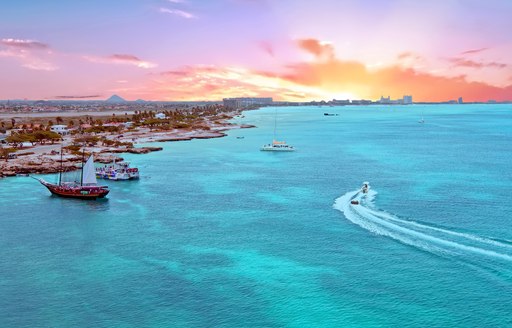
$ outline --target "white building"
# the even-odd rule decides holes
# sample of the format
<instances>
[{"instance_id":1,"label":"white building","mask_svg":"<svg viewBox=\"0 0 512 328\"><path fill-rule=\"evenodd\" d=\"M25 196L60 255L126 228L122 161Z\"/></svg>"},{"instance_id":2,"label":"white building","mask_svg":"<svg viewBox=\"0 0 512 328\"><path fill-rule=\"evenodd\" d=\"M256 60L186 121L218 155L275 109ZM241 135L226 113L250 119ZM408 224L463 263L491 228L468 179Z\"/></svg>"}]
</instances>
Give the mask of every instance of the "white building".
<instances>
[{"instance_id":1,"label":"white building","mask_svg":"<svg viewBox=\"0 0 512 328\"><path fill-rule=\"evenodd\" d=\"M157 113L156 115L155 113L155 118L160 119L166 119L166 115L163 113Z\"/></svg>"},{"instance_id":2,"label":"white building","mask_svg":"<svg viewBox=\"0 0 512 328\"><path fill-rule=\"evenodd\" d=\"M55 132L61 135L65 135L69 134L69 131L66 125L53 125L50 127L50 131Z\"/></svg>"},{"instance_id":3,"label":"white building","mask_svg":"<svg viewBox=\"0 0 512 328\"><path fill-rule=\"evenodd\" d=\"M404 95L403 98L403 104L412 104L413 102L412 95Z\"/></svg>"}]
</instances>

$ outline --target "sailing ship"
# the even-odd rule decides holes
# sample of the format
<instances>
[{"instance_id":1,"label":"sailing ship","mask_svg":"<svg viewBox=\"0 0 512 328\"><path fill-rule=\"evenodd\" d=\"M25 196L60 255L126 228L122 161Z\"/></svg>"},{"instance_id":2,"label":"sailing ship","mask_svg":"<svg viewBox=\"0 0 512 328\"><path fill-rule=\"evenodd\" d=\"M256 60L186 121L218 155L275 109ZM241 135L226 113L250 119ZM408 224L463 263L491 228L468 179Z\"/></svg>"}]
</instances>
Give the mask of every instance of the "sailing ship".
<instances>
[{"instance_id":1,"label":"sailing ship","mask_svg":"<svg viewBox=\"0 0 512 328\"><path fill-rule=\"evenodd\" d=\"M125 161L116 163L114 159L114 161L111 165L107 164L101 167L96 168L95 172L97 178L101 179L116 180L128 180L139 179L139 172L138 168L134 168L130 167L130 163Z\"/></svg>"},{"instance_id":2,"label":"sailing ship","mask_svg":"<svg viewBox=\"0 0 512 328\"><path fill-rule=\"evenodd\" d=\"M271 144L267 144L261 147L260 150L263 151L275 151L286 152L295 151L295 149L293 146L289 145L284 141L280 141L276 140L277 119L277 110L276 108L274 127L273 140Z\"/></svg>"},{"instance_id":3,"label":"sailing ship","mask_svg":"<svg viewBox=\"0 0 512 328\"><path fill-rule=\"evenodd\" d=\"M50 191L54 195L67 198L90 199L104 198L109 192L108 186L99 186L96 179L93 156L91 155L87 161L82 165L80 177L80 181L66 182L62 182L62 148L61 150L61 166L58 184L53 184L41 179L36 179Z\"/></svg>"}]
</instances>

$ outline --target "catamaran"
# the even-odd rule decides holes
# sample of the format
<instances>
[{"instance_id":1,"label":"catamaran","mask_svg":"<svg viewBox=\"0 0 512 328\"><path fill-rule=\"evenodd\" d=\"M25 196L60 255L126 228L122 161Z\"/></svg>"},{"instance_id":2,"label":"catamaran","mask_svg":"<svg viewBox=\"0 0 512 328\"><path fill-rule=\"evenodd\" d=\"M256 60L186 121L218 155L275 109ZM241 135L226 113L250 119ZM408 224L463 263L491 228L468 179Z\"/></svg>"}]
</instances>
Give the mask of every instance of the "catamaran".
<instances>
[{"instance_id":1,"label":"catamaran","mask_svg":"<svg viewBox=\"0 0 512 328\"><path fill-rule=\"evenodd\" d=\"M99 186L96 179L93 156L91 155L87 161L82 165L80 177L80 181L66 182L62 182L62 148L61 151L61 166L58 184L53 184L41 179L35 178L53 194L61 197L83 199L96 199L105 197L109 192L108 186Z\"/></svg>"},{"instance_id":2,"label":"catamaran","mask_svg":"<svg viewBox=\"0 0 512 328\"><path fill-rule=\"evenodd\" d=\"M275 151L286 152L295 151L295 149L293 146L289 145L284 141L280 141L276 140L277 117L277 109L276 109L273 139L272 143L268 144L265 145L260 148L261 151Z\"/></svg>"}]
</instances>

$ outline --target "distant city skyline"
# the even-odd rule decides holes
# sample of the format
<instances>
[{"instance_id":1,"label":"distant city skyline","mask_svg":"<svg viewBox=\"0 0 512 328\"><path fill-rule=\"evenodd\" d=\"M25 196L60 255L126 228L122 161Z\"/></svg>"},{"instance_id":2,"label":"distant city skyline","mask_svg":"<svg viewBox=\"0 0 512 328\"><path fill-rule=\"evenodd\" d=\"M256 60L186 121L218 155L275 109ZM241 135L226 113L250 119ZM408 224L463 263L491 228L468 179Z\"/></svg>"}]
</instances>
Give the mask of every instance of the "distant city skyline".
<instances>
[{"instance_id":1,"label":"distant city skyline","mask_svg":"<svg viewBox=\"0 0 512 328\"><path fill-rule=\"evenodd\" d=\"M322 0L315 2L303 0L124 0L79 2L58 0L43 1L20 0L2 5L3 18L0 24L0 99L106 99L115 93L128 100L140 99L170 101L213 100L234 97L271 97L278 101L305 101L331 99L378 99L383 95L396 99L412 94L414 101L447 101L461 97L466 101L512 100L512 25L512 2L505 0L476 1L438 0L424 2L404 0L379 1L375 0L350 1Z\"/></svg>"}]
</instances>

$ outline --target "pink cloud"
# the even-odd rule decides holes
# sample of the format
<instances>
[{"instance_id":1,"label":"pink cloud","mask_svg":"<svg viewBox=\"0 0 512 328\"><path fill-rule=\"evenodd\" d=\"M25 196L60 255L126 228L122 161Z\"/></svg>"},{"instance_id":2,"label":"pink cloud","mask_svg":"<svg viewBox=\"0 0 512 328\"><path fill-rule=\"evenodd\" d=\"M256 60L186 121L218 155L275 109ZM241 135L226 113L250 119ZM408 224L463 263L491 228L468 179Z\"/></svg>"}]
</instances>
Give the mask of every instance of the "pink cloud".
<instances>
[{"instance_id":1,"label":"pink cloud","mask_svg":"<svg viewBox=\"0 0 512 328\"><path fill-rule=\"evenodd\" d=\"M146 69L156 67L157 64L142 60L136 56L128 54L114 54L109 56L104 57L94 56L83 56L83 58L90 62L108 64L118 64L131 65Z\"/></svg>"},{"instance_id":2,"label":"pink cloud","mask_svg":"<svg viewBox=\"0 0 512 328\"><path fill-rule=\"evenodd\" d=\"M17 60L21 63L21 66L32 70L49 71L53 71L59 68L49 60L53 56L53 52L47 44L41 42L25 39L19 39L7 38L1 40L0 44L4 46L5 50L0 50L0 57L9 58L13 58Z\"/></svg>"},{"instance_id":3,"label":"pink cloud","mask_svg":"<svg viewBox=\"0 0 512 328\"><path fill-rule=\"evenodd\" d=\"M473 54L480 53L489 49L490 48L480 48L478 49L473 49L462 52L461 55L468 55Z\"/></svg>"},{"instance_id":4,"label":"pink cloud","mask_svg":"<svg viewBox=\"0 0 512 328\"><path fill-rule=\"evenodd\" d=\"M314 55L319 58L334 58L334 50L333 46L329 43L310 38L311 39L301 39L297 41L300 48Z\"/></svg>"},{"instance_id":5,"label":"pink cloud","mask_svg":"<svg viewBox=\"0 0 512 328\"><path fill-rule=\"evenodd\" d=\"M487 68L505 68L509 65L503 63L493 62L479 62L462 58L449 58L451 59L447 59L454 65L459 67L476 68L474 69Z\"/></svg>"},{"instance_id":6,"label":"pink cloud","mask_svg":"<svg viewBox=\"0 0 512 328\"><path fill-rule=\"evenodd\" d=\"M12 47L26 49L31 49L40 50L49 49L49 46L47 44L32 40L22 39L5 38L0 41L1 44L8 47Z\"/></svg>"}]
</instances>

